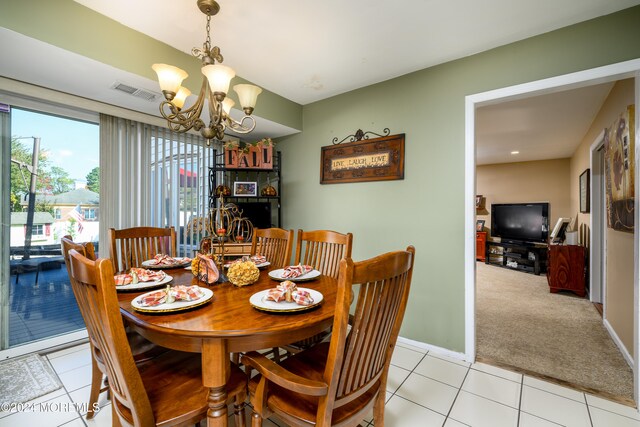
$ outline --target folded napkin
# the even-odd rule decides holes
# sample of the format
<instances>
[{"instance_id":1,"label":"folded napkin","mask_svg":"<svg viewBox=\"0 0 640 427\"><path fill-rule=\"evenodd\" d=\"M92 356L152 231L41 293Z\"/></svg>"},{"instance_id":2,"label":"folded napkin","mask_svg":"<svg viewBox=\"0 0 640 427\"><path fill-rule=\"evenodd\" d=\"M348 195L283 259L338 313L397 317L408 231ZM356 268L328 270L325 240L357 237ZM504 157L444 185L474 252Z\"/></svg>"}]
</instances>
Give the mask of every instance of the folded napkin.
<instances>
[{"instance_id":1,"label":"folded napkin","mask_svg":"<svg viewBox=\"0 0 640 427\"><path fill-rule=\"evenodd\" d=\"M164 303L168 303L176 301L193 301L201 298L204 294L198 285L188 286L180 285L172 288L169 285L166 290L161 290L149 293L139 297L138 303L142 306L147 307L157 306Z\"/></svg>"},{"instance_id":2,"label":"folded napkin","mask_svg":"<svg viewBox=\"0 0 640 427\"><path fill-rule=\"evenodd\" d=\"M161 281L166 277L166 273L162 271L155 271L139 268L131 268L129 273L123 274L119 274L114 276L116 286L121 286L141 282Z\"/></svg>"},{"instance_id":3,"label":"folded napkin","mask_svg":"<svg viewBox=\"0 0 640 427\"><path fill-rule=\"evenodd\" d=\"M296 304L306 306L312 304L314 301L309 292L304 290L297 289L297 286L292 281L283 281L276 288L270 289L265 297L266 300L270 300L276 302L286 301L289 302L295 302Z\"/></svg>"},{"instance_id":4,"label":"folded napkin","mask_svg":"<svg viewBox=\"0 0 640 427\"><path fill-rule=\"evenodd\" d=\"M298 277L308 273L313 270L312 266L299 264L294 266L289 266L285 268L282 274L282 278L287 278L289 279Z\"/></svg>"},{"instance_id":5,"label":"folded napkin","mask_svg":"<svg viewBox=\"0 0 640 427\"><path fill-rule=\"evenodd\" d=\"M215 264L212 259L205 256L201 254L197 254L198 260L199 260L198 277L199 280L204 282L210 284L216 283L219 277L219 272Z\"/></svg>"},{"instance_id":6,"label":"folded napkin","mask_svg":"<svg viewBox=\"0 0 640 427\"><path fill-rule=\"evenodd\" d=\"M187 263L191 261L191 259L186 257L182 258L176 258L163 254L158 254L151 260L147 261L147 265L162 266L168 266L181 265Z\"/></svg>"},{"instance_id":7,"label":"folded napkin","mask_svg":"<svg viewBox=\"0 0 640 427\"><path fill-rule=\"evenodd\" d=\"M267 261L266 257L258 254L255 255L250 257L251 262L252 261L257 265L265 263Z\"/></svg>"}]
</instances>

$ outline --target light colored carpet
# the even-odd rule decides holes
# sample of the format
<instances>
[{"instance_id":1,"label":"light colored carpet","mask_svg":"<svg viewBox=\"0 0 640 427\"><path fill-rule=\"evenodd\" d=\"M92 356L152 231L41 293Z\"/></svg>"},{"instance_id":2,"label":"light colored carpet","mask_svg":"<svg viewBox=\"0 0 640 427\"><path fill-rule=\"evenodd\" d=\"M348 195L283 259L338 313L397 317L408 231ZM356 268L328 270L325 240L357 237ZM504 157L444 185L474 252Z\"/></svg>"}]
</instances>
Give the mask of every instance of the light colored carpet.
<instances>
[{"instance_id":1,"label":"light colored carpet","mask_svg":"<svg viewBox=\"0 0 640 427\"><path fill-rule=\"evenodd\" d=\"M49 393L58 389L62 386L52 368L48 362L40 356L36 354L26 356L7 360L0 363L0 406L13 403L23 403Z\"/></svg>"},{"instance_id":2,"label":"light colored carpet","mask_svg":"<svg viewBox=\"0 0 640 427\"><path fill-rule=\"evenodd\" d=\"M477 356L481 358L551 377L590 389L633 400L633 374L603 325L601 317L591 302L564 294L550 294L545 274L537 276L477 262L477 290L476 311L477 333Z\"/></svg>"}]
</instances>

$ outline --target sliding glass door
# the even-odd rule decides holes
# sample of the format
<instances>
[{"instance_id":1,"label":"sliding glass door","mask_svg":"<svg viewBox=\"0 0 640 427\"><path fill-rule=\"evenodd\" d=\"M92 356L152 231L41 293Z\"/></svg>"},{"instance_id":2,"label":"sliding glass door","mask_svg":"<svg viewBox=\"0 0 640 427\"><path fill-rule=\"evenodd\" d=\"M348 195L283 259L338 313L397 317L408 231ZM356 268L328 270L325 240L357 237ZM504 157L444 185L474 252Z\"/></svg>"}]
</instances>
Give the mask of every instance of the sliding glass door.
<instances>
[{"instance_id":1,"label":"sliding glass door","mask_svg":"<svg viewBox=\"0 0 640 427\"><path fill-rule=\"evenodd\" d=\"M68 234L76 241L93 241L99 251L98 237L100 188L99 179L99 128L96 123L10 106L2 106L4 118L1 122L3 139L2 182L3 229L2 250L1 324L2 350L26 346L33 352L33 343L53 340L57 344L65 341L65 337L85 329L72 291L60 248L60 238Z\"/></svg>"}]
</instances>

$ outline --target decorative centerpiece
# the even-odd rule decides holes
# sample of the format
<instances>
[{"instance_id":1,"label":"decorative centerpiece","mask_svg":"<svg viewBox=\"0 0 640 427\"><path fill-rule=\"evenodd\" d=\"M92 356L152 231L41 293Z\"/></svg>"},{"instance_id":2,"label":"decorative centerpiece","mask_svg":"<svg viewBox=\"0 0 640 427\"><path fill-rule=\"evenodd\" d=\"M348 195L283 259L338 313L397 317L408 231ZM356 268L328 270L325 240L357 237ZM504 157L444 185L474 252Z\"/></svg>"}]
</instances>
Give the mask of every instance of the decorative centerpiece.
<instances>
[{"instance_id":1,"label":"decorative centerpiece","mask_svg":"<svg viewBox=\"0 0 640 427\"><path fill-rule=\"evenodd\" d=\"M230 226L233 220L233 213L224 205L224 197L221 193L219 197L219 203L218 207L211 210L210 215L211 220L210 221L211 234L215 236L215 241L218 246L217 252L213 255L213 246L214 242L212 238L211 246L212 256L219 272L218 282L220 283L229 281L228 279L224 274L223 266L224 262L225 247L225 242L229 236L230 232Z\"/></svg>"},{"instance_id":2,"label":"decorative centerpiece","mask_svg":"<svg viewBox=\"0 0 640 427\"><path fill-rule=\"evenodd\" d=\"M252 284L258 280L260 272L258 268L254 262L247 258L237 262L232 263L229 268L227 273L230 282L236 286L244 286Z\"/></svg>"},{"instance_id":3,"label":"decorative centerpiece","mask_svg":"<svg viewBox=\"0 0 640 427\"><path fill-rule=\"evenodd\" d=\"M193 275L197 277L199 275L201 262L202 262L200 257L197 256L191 260L191 271ZM213 255L210 253L201 253L200 255L213 260Z\"/></svg>"},{"instance_id":4,"label":"decorative centerpiece","mask_svg":"<svg viewBox=\"0 0 640 427\"><path fill-rule=\"evenodd\" d=\"M238 243L251 242L253 235L253 225L249 219L245 218L240 215L240 216L233 219L230 226L231 230L231 236L234 241Z\"/></svg>"}]
</instances>

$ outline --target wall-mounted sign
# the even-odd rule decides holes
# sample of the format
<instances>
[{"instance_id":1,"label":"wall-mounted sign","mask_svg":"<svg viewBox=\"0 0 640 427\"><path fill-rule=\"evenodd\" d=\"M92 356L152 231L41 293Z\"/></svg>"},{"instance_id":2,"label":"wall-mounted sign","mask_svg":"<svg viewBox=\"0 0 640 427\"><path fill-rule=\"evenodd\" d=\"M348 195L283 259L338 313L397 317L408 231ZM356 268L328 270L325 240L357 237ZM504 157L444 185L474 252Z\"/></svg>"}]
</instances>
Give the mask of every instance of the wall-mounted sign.
<instances>
[{"instance_id":1,"label":"wall-mounted sign","mask_svg":"<svg viewBox=\"0 0 640 427\"><path fill-rule=\"evenodd\" d=\"M273 169L273 149L274 143L269 137L252 144L245 144L241 149L239 141L231 141L224 144L224 154L225 168L230 169Z\"/></svg>"},{"instance_id":2,"label":"wall-mounted sign","mask_svg":"<svg viewBox=\"0 0 640 427\"><path fill-rule=\"evenodd\" d=\"M321 172L320 183L323 184L404 179L404 134L389 136L324 147L321 148Z\"/></svg>"}]
</instances>

